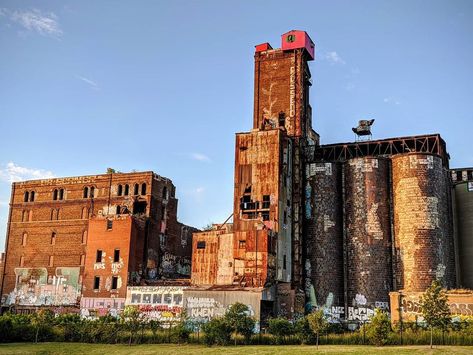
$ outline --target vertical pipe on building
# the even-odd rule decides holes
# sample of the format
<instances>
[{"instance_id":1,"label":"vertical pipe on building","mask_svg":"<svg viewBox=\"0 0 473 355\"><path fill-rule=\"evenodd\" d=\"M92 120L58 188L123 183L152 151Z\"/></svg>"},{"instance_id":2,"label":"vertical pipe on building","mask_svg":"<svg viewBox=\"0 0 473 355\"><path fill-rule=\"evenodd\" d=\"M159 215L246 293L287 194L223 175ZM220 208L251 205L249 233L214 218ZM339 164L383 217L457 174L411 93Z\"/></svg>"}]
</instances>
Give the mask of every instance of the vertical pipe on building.
<instances>
[{"instance_id":1,"label":"vertical pipe on building","mask_svg":"<svg viewBox=\"0 0 473 355\"><path fill-rule=\"evenodd\" d=\"M344 275L343 279L344 299L344 313L347 317L348 313L348 267L347 263L348 253L347 247L346 224L346 194L345 171L345 164L343 164L341 168L341 174L342 202L342 209L343 243L343 275Z\"/></svg>"}]
</instances>

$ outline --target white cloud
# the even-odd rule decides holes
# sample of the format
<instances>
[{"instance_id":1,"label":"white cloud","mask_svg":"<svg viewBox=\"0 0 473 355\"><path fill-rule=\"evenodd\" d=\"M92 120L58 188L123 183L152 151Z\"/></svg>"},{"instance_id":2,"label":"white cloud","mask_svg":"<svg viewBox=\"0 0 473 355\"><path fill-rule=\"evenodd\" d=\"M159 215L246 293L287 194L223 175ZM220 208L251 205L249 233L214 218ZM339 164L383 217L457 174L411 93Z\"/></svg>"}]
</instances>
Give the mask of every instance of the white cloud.
<instances>
[{"instance_id":1,"label":"white cloud","mask_svg":"<svg viewBox=\"0 0 473 355\"><path fill-rule=\"evenodd\" d=\"M329 51L331 52L327 52L324 57L329 63L333 65L335 64L339 64L343 65L347 63L340 57L338 53L334 51Z\"/></svg>"},{"instance_id":2,"label":"white cloud","mask_svg":"<svg viewBox=\"0 0 473 355\"><path fill-rule=\"evenodd\" d=\"M210 163L211 161L211 159L207 156L203 154L194 152L195 153L191 153L190 156L193 159L201 162L205 162Z\"/></svg>"},{"instance_id":3,"label":"white cloud","mask_svg":"<svg viewBox=\"0 0 473 355\"><path fill-rule=\"evenodd\" d=\"M20 166L12 162L10 162L5 165L6 168L0 169L0 180L11 183L12 182L28 180L35 179L44 179L53 178L54 174L50 171L39 169L29 168Z\"/></svg>"},{"instance_id":4,"label":"white cloud","mask_svg":"<svg viewBox=\"0 0 473 355\"><path fill-rule=\"evenodd\" d=\"M402 103L399 100L391 96L389 97L385 97L383 100L384 103L391 104L399 105Z\"/></svg>"},{"instance_id":5,"label":"white cloud","mask_svg":"<svg viewBox=\"0 0 473 355\"><path fill-rule=\"evenodd\" d=\"M8 16L11 21L15 22L27 30L36 32L44 36L60 37L63 33L61 29L57 20L57 16L53 12L48 13L44 13L37 9L35 9L24 11L17 10L13 11L3 8L0 11L0 15Z\"/></svg>"},{"instance_id":6,"label":"white cloud","mask_svg":"<svg viewBox=\"0 0 473 355\"><path fill-rule=\"evenodd\" d=\"M88 78L82 76L76 75L76 78L86 83L91 86L94 90L99 90L99 88L98 83Z\"/></svg>"}]
</instances>

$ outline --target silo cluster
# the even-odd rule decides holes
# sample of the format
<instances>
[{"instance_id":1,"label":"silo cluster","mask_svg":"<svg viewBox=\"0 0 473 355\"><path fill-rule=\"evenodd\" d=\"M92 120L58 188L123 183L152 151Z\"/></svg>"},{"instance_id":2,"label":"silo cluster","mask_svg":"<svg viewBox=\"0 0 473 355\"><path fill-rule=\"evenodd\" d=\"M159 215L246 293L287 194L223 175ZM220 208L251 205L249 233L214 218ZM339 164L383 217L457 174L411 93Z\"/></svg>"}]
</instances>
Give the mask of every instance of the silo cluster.
<instances>
[{"instance_id":1,"label":"silo cluster","mask_svg":"<svg viewBox=\"0 0 473 355\"><path fill-rule=\"evenodd\" d=\"M455 267L453 237L453 224L451 209L448 171L440 157L432 154L405 153L389 156L371 156L357 157L338 162L319 161L307 165L305 236L307 259L310 263L310 282L314 287L318 306L323 306L329 295L333 295L333 305L349 307L387 307L389 300L389 292L394 290L423 291L435 280L440 280L444 286L451 288L455 286ZM459 228L469 228L472 219L462 218ZM462 201L461 191L457 200Z\"/></svg>"}]
</instances>

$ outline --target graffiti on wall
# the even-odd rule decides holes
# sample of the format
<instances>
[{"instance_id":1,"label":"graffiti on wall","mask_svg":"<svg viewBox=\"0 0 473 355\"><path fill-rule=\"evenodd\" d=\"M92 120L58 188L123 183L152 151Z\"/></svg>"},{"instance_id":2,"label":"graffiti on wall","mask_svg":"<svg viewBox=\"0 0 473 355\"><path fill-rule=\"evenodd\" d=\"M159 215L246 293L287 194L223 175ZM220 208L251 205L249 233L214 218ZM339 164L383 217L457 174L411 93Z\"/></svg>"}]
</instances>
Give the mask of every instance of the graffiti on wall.
<instances>
[{"instance_id":1,"label":"graffiti on wall","mask_svg":"<svg viewBox=\"0 0 473 355\"><path fill-rule=\"evenodd\" d=\"M219 316L223 316L230 305L226 305L211 297L186 297L186 308L187 314L192 320L197 321L205 322L215 317ZM249 308L248 315L251 316L255 316L255 312L252 306L247 304L248 310Z\"/></svg>"},{"instance_id":2,"label":"graffiti on wall","mask_svg":"<svg viewBox=\"0 0 473 355\"><path fill-rule=\"evenodd\" d=\"M80 296L81 286L79 282L80 267L57 267L54 275L48 275L46 268L15 268L16 282L15 288L8 296L6 303L10 305L16 304L21 305L41 306L42 305L76 305Z\"/></svg>"},{"instance_id":3,"label":"graffiti on wall","mask_svg":"<svg viewBox=\"0 0 473 355\"><path fill-rule=\"evenodd\" d=\"M181 317L183 306L183 292L186 287L172 286L144 286L140 287L128 287L127 292L126 305L136 305L145 316L148 319L164 321L177 321Z\"/></svg>"},{"instance_id":4,"label":"graffiti on wall","mask_svg":"<svg viewBox=\"0 0 473 355\"><path fill-rule=\"evenodd\" d=\"M418 299L409 299L403 297L401 303L401 309L404 315L421 315L421 308L420 303ZM450 311L452 315L460 315L473 316L473 303L467 303L449 302Z\"/></svg>"},{"instance_id":5,"label":"graffiti on wall","mask_svg":"<svg viewBox=\"0 0 473 355\"><path fill-rule=\"evenodd\" d=\"M191 271L191 263L190 259L186 257L182 257L174 255L168 252L165 252L162 258L160 267L162 275L168 275L181 274L179 275L189 276Z\"/></svg>"},{"instance_id":6,"label":"graffiti on wall","mask_svg":"<svg viewBox=\"0 0 473 355\"><path fill-rule=\"evenodd\" d=\"M82 297L80 305L81 305L80 314L82 318L91 319L96 319L102 316L110 315L114 317L118 317L120 313L124 308L125 304L125 298L102 298Z\"/></svg>"}]
</instances>

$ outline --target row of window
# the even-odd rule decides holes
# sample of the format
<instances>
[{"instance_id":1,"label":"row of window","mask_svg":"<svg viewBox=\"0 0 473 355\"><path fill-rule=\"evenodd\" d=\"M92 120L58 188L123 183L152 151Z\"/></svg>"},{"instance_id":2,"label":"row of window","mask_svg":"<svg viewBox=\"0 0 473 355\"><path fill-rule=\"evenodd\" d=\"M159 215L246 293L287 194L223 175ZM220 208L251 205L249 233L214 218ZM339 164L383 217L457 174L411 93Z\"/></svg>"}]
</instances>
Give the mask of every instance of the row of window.
<instances>
[{"instance_id":1,"label":"row of window","mask_svg":"<svg viewBox=\"0 0 473 355\"><path fill-rule=\"evenodd\" d=\"M50 243L51 245L55 245L56 243L57 234L56 232L52 232L50 236ZM22 246L26 246L27 244L28 235L25 231L22 235L21 244ZM87 240L87 231L83 231L82 236L82 244L86 244ZM119 260L119 253L118 251L118 257L117 257Z\"/></svg>"},{"instance_id":2,"label":"row of window","mask_svg":"<svg viewBox=\"0 0 473 355\"><path fill-rule=\"evenodd\" d=\"M141 186L141 192L140 189L140 185L136 183L133 188L133 195L146 195L147 186L146 183L142 183ZM122 185L120 183L117 187L117 195L120 196L128 196L129 194L130 187L128 184Z\"/></svg>"},{"instance_id":3,"label":"row of window","mask_svg":"<svg viewBox=\"0 0 473 355\"><path fill-rule=\"evenodd\" d=\"M95 276L94 279L94 284L93 289L96 291L100 290L101 277L99 276ZM112 277L111 290L117 290L118 286L118 276L114 276Z\"/></svg>"},{"instance_id":4,"label":"row of window","mask_svg":"<svg viewBox=\"0 0 473 355\"><path fill-rule=\"evenodd\" d=\"M21 218L21 222L29 222L33 221L33 211L31 210L23 210L22 213ZM59 208L52 208L50 214L50 220L58 220L60 219L60 215L61 209ZM91 213L91 208L85 207L83 207L81 213L81 219L87 219L90 217Z\"/></svg>"},{"instance_id":5,"label":"row of window","mask_svg":"<svg viewBox=\"0 0 473 355\"><path fill-rule=\"evenodd\" d=\"M54 255L50 255L49 257L48 264L49 267L53 267L54 265ZM25 258L24 256L20 256L19 266L21 267L25 266ZM80 256L80 265L83 266L84 266L85 262L85 255L83 254L81 255Z\"/></svg>"},{"instance_id":6,"label":"row of window","mask_svg":"<svg viewBox=\"0 0 473 355\"><path fill-rule=\"evenodd\" d=\"M145 183L140 184L136 183L133 186L133 195L146 195L147 189L147 184ZM130 185L126 184L119 184L117 187L117 196L128 196L130 193ZM85 186L83 190L83 198L95 198L95 186ZM52 195L53 200L65 200L65 191L63 187L58 189L54 189ZM35 191L25 191L24 196L24 202L34 202L35 198ZM167 187L163 187L162 198L167 200L168 194Z\"/></svg>"},{"instance_id":7,"label":"row of window","mask_svg":"<svg viewBox=\"0 0 473 355\"><path fill-rule=\"evenodd\" d=\"M104 255L103 250L99 249L96 252L96 263L100 263L103 262L103 257ZM113 258L113 262L116 263L120 261L120 249L115 249L114 252Z\"/></svg>"}]
</instances>

